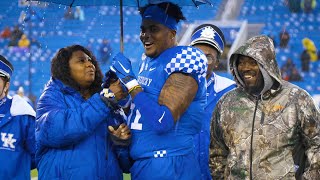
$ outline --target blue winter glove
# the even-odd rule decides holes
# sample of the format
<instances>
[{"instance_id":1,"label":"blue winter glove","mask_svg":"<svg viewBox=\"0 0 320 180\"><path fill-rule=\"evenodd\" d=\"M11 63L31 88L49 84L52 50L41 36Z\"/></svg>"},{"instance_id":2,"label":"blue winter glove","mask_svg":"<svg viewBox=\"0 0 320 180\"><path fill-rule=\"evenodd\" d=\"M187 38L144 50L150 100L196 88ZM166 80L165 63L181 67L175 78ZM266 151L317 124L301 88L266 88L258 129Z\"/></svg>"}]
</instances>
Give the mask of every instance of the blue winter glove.
<instances>
[{"instance_id":1,"label":"blue winter glove","mask_svg":"<svg viewBox=\"0 0 320 180\"><path fill-rule=\"evenodd\" d=\"M133 72L132 69L131 63L129 59L125 57L122 53L119 53L113 58L112 65L110 68L111 71L115 72L115 73L120 80L126 87L129 90L133 88L134 87L139 85Z\"/></svg>"}]
</instances>

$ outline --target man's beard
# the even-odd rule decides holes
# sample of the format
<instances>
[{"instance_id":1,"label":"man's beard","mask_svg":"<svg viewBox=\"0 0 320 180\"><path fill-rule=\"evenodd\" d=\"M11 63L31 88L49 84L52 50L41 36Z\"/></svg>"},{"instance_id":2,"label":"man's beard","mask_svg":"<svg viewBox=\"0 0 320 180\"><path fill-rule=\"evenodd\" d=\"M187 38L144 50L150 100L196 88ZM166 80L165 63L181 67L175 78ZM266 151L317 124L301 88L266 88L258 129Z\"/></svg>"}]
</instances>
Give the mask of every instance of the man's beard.
<instances>
[{"instance_id":1,"label":"man's beard","mask_svg":"<svg viewBox=\"0 0 320 180\"><path fill-rule=\"evenodd\" d=\"M260 94L264 87L264 81L263 77L261 73L259 73L258 77L254 86L247 86L246 84L245 88L248 93L256 96L260 95Z\"/></svg>"}]
</instances>

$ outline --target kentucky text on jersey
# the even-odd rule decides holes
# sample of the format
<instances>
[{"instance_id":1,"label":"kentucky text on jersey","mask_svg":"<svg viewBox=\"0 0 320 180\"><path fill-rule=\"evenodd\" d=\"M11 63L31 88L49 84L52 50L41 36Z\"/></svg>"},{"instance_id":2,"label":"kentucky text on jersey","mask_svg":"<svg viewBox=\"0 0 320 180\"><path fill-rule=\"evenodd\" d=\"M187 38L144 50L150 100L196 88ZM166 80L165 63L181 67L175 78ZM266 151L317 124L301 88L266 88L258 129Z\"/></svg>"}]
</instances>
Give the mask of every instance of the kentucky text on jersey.
<instances>
[{"instance_id":1,"label":"kentucky text on jersey","mask_svg":"<svg viewBox=\"0 0 320 180\"><path fill-rule=\"evenodd\" d=\"M138 76L138 82L140 85L149 86L152 81L152 79L146 77L140 76Z\"/></svg>"}]
</instances>

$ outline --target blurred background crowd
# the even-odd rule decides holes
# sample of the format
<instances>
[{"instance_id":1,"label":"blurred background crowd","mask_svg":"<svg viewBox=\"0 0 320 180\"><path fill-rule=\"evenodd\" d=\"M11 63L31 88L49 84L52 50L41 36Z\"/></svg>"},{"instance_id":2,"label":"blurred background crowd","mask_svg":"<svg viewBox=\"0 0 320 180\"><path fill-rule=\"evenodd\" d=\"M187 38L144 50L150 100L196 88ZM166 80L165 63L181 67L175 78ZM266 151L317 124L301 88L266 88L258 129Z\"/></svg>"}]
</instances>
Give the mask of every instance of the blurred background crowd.
<instances>
[{"instance_id":1,"label":"blurred background crowd","mask_svg":"<svg viewBox=\"0 0 320 180\"><path fill-rule=\"evenodd\" d=\"M8 58L14 64L15 72L12 78L10 94L22 93L29 99L31 104L35 104L50 76L50 61L57 50L62 47L73 44L79 44L85 46L94 52L101 65L103 72L107 71L111 57L120 50L120 32L119 15L120 11L118 6L82 6L73 7L41 2L21 0L13 1L0 1L0 53ZM276 57L281 69L283 79L290 81L307 90L314 98L320 107L320 54L318 50L320 46L320 0L212 0L213 6L185 7L181 8L188 19L179 28L179 44L184 45L188 44L191 31L198 25L204 23L211 23L220 27L225 35L227 44L222 58L224 59L217 73L224 76L231 77L227 68L229 55L243 42L254 35L265 34L273 39L276 50ZM134 69L137 70L138 65L143 49L139 39L140 16L136 7L124 7L124 54L132 60Z\"/></svg>"}]
</instances>

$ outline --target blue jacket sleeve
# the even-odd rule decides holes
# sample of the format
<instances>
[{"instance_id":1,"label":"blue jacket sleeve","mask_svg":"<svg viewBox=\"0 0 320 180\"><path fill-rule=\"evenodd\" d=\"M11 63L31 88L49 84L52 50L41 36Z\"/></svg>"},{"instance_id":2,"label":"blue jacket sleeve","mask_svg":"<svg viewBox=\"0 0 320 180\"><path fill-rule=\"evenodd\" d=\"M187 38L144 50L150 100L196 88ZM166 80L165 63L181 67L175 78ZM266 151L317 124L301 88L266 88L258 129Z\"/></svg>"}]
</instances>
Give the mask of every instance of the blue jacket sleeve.
<instances>
[{"instance_id":1,"label":"blue jacket sleeve","mask_svg":"<svg viewBox=\"0 0 320 180\"><path fill-rule=\"evenodd\" d=\"M82 101L72 96L66 95L61 92L54 92L46 91L41 97L38 103L36 119L36 139L42 144L46 146L51 147L57 148L69 145L76 144L80 140L87 137L94 132L97 126L101 125L101 123L105 122L109 114L109 110L100 98L99 94L95 94L90 98L86 101Z\"/></svg>"},{"instance_id":2,"label":"blue jacket sleeve","mask_svg":"<svg viewBox=\"0 0 320 180\"><path fill-rule=\"evenodd\" d=\"M26 150L31 156L31 169L32 169L36 168L35 155L35 122L35 118L32 116L25 116L27 120L28 124L26 128L26 134L24 144L24 146Z\"/></svg>"}]
</instances>

